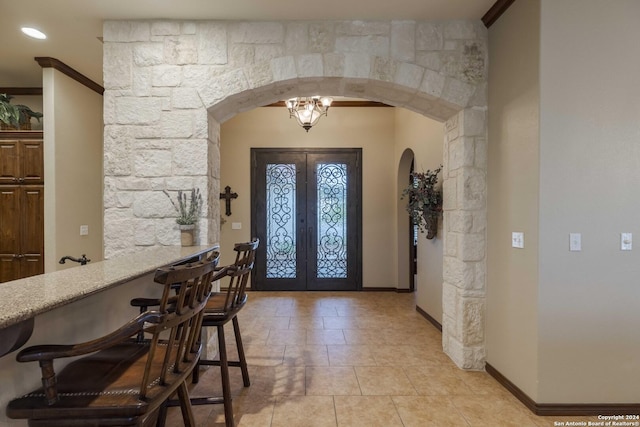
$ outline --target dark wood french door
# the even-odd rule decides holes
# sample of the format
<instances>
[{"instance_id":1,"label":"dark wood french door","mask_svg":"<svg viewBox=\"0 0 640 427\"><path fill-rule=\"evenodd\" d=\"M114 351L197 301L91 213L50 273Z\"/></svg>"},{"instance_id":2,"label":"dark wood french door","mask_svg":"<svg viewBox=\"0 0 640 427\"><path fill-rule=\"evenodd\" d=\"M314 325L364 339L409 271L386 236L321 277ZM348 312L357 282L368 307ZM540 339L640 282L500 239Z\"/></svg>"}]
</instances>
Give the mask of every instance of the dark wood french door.
<instances>
[{"instance_id":1,"label":"dark wood french door","mask_svg":"<svg viewBox=\"0 0 640 427\"><path fill-rule=\"evenodd\" d=\"M260 238L261 244L256 255L252 287L257 290L361 290L362 265L361 208L361 149L251 149L252 173L252 234Z\"/></svg>"}]
</instances>

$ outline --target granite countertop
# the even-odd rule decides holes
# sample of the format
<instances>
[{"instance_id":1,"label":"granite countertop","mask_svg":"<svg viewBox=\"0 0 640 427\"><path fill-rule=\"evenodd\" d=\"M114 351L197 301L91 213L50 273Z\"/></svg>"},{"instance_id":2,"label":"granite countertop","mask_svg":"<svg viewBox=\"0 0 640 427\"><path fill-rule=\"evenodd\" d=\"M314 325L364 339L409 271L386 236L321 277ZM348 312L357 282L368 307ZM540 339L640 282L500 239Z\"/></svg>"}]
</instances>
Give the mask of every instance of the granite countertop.
<instances>
[{"instance_id":1,"label":"granite countertop","mask_svg":"<svg viewBox=\"0 0 640 427\"><path fill-rule=\"evenodd\" d=\"M159 267L174 264L186 259L217 248L217 245L184 247L176 246L154 247L100 262L91 262L85 265L8 282L0 283L0 329L11 326L40 314L81 299L152 272Z\"/></svg>"}]
</instances>

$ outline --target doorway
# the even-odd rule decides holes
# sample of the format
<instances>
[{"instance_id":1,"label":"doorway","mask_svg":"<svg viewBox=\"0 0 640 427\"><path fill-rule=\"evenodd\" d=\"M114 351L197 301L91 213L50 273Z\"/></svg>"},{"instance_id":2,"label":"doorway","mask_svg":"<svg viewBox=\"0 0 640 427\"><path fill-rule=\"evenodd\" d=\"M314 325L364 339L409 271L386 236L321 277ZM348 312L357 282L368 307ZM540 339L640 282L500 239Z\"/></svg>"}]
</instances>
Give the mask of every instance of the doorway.
<instances>
[{"instance_id":1,"label":"doorway","mask_svg":"<svg viewBox=\"0 0 640 427\"><path fill-rule=\"evenodd\" d=\"M251 218L252 234L262 242L256 256L252 288L259 290L360 290L362 274L362 194L361 149L251 149L252 174L251 178L252 198Z\"/></svg>"}]
</instances>

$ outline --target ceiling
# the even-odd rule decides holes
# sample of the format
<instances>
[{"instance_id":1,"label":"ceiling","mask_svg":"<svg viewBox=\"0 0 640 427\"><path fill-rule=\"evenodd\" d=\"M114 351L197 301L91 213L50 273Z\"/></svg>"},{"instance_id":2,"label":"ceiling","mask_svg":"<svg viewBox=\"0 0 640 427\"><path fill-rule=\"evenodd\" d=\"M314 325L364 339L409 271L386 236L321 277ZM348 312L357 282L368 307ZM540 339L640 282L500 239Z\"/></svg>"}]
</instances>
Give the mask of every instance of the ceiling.
<instances>
[{"instance_id":1,"label":"ceiling","mask_svg":"<svg viewBox=\"0 0 640 427\"><path fill-rule=\"evenodd\" d=\"M197 19L220 20L399 20L435 20L480 19L490 8L496 0L326 0L322 1L278 0L57 0L32 0L28 1L0 0L0 60L0 87L42 87L41 68L33 58L38 56L55 58L102 85L102 43L98 38L102 36L102 21L114 19ZM24 26L36 27L48 35L47 40L36 40L23 35L19 29Z\"/></svg>"}]
</instances>

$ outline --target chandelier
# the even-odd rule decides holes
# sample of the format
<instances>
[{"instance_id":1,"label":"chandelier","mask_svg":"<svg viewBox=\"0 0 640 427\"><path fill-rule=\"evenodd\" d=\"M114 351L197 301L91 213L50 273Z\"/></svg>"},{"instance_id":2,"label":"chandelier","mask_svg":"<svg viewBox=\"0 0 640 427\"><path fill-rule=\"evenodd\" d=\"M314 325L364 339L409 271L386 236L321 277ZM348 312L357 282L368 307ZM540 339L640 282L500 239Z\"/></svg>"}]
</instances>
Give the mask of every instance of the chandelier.
<instances>
[{"instance_id":1,"label":"chandelier","mask_svg":"<svg viewBox=\"0 0 640 427\"><path fill-rule=\"evenodd\" d=\"M334 100L329 97L312 96L314 97L297 97L288 99L285 103L289 111L290 117L295 117L299 125L303 127L307 131L319 121L320 117L327 114L328 110Z\"/></svg>"}]
</instances>

